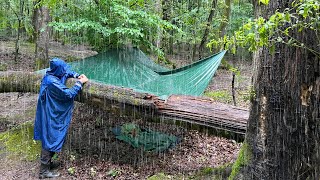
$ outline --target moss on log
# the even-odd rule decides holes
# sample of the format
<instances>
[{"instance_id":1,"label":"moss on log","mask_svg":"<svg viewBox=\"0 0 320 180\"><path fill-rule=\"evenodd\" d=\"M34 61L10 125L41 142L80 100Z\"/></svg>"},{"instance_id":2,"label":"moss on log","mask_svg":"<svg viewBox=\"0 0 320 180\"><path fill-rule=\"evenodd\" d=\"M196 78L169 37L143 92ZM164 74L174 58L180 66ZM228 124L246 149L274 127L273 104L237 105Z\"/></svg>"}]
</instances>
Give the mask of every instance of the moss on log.
<instances>
[{"instance_id":1,"label":"moss on log","mask_svg":"<svg viewBox=\"0 0 320 180\"><path fill-rule=\"evenodd\" d=\"M134 116L141 116L153 119L159 119L180 121L184 123L196 124L201 126L213 128L238 134L245 134L246 128L246 124L249 114L247 110L225 104L215 102L207 98L178 95L171 95L167 101L160 100L157 96L146 93L135 92L134 90L128 88L124 88L92 82L88 82L81 91L76 100L80 102L100 107L100 108L110 110L115 110L119 113L125 113ZM31 92L38 93L41 81L43 75L32 72L13 72L0 72L0 92ZM68 81L67 86L69 87L73 85L76 79L72 79Z\"/></svg>"}]
</instances>

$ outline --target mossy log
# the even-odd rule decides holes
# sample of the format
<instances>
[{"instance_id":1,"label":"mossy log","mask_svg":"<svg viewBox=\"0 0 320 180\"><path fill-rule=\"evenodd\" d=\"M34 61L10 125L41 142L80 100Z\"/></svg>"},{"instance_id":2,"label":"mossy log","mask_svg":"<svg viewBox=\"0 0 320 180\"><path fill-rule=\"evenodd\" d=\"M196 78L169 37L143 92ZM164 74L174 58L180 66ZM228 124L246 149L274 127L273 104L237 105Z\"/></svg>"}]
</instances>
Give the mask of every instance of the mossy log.
<instances>
[{"instance_id":1,"label":"mossy log","mask_svg":"<svg viewBox=\"0 0 320 180\"><path fill-rule=\"evenodd\" d=\"M208 98L177 95L172 95L165 102L152 94L137 92L131 89L107 85L94 82L88 82L84 87L76 100L80 102L100 107L100 108L117 111L119 113L124 113L136 116L140 116L155 119L175 120L212 128L225 130L239 134L245 134L246 128L246 124L249 114L247 110L233 106L212 101ZM14 71L10 72L0 72L0 92L31 92L38 93L41 81L43 75L32 72L20 72ZM68 81L68 86L71 86L75 82L74 78Z\"/></svg>"}]
</instances>

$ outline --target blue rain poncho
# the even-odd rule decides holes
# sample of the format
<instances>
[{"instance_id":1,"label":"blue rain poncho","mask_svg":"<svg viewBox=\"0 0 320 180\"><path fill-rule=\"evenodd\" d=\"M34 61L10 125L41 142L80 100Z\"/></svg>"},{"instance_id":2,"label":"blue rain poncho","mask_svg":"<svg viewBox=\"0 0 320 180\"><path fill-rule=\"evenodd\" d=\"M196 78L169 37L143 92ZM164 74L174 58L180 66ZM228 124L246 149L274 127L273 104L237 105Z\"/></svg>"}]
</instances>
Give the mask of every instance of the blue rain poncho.
<instances>
[{"instance_id":1,"label":"blue rain poncho","mask_svg":"<svg viewBox=\"0 0 320 180\"><path fill-rule=\"evenodd\" d=\"M34 139L42 141L42 148L54 152L60 152L64 143L68 128L70 124L71 120L74 103L74 99L80 91L82 87L82 83L78 80L73 87L69 88L65 85L68 78L76 78L80 75L70 70L68 66L62 59L55 58L50 61L50 67L43 78L41 83L40 90L37 107L34 128Z\"/></svg>"}]
</instances>

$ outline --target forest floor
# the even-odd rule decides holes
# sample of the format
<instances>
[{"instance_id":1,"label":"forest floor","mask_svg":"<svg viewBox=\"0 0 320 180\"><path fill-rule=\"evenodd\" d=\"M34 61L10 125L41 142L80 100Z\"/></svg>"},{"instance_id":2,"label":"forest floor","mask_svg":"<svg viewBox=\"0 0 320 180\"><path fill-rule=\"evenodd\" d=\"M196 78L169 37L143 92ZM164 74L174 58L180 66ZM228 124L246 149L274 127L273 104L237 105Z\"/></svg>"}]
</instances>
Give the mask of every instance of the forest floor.
<instances>
[{"instance_id":1,"label":"forest floor","mask_svg":"<svg viewBox=\"0 0 320 180\"><path fill-rule=\"evenodd\" d=\"M232 164L237 157L241 144L233 140L210 135L207 131L198 131L169 124L148 122L143 119L136 119L126 116L118 116L84 104L76 103L72 121L64 148L58 159L63 163L59 170L61 177L56 179L177 179L211 179L216 178L225 179L224 175L214 176L215 168ZM39 144L32 140L32 124L34 119L37 95L30 93L0 93L0 179L36 179L39 171ZM143 127L180 137L182 141L176 147L160 153L146 152L141 149L136 149L129 145L116 139L110 128L117 126L128 122L133 122ZM32 56L34 51L34 46L29 43L21 43L21 53L17 62L13 61L14 57L13 52L15 44L11 41L0 41L0 70L20 70L33 71L34 64ZM232 73L224 69L218 69L213 81L206 91L213 92L212 99L226 103L232 103L231 88ZM96 54L85 46L64 46L58 43L50 43L50 57L55 56L70 60L78 59ZM247 100L248 90L250 83L250 63L242 61L237 63L241 73L236 82L237 102L239 106L248 108L249 104Z\"/></svg>"}]
</instances>

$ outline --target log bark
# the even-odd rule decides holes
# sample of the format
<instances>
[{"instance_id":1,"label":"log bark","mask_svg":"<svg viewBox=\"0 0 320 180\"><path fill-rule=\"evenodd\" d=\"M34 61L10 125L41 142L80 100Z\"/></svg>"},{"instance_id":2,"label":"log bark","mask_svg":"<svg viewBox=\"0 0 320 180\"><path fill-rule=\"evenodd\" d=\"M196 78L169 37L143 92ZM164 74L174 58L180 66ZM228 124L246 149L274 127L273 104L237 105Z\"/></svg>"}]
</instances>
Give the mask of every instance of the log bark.
<instances>
[{"instance_id":1,"label":"log bark","mask_svg":"<svg viewBox=\"0 0 320 180\"><path fill-rule=\"evenodd\" d=\"M174 120L198 125L215 129L230 132L236 135L244 135L246 130L246 124L249 114L247 110L233 106L212 101L211 99L207 98L178 95L172 95L165 101L160 99L156 96L151 94L136 92L132 89L113 86L92 82L88 82L83 88L76 100L80 102L96 106L106 110L118 110L118 113L125 113L132 116L143 116L149 118L156 118L161 120L172 121ZM9 72L0 72L0 92L31 92L38 93L43 75L32 72L22 72L13 71ZM68 81L67 86L69 87L73 85L76 80L72 79Z\"/></svg>"},{"instance_id":2,"label":"log bark","mask_svg":"<svg viewBox=\"0 0 320 180\"><path fill-rule=\"evenodd\" d=\"M248 111L245 109L217 102L215 102L208 98L179 95L171 95L167 101L160 104L157 104L158 114L163 117L169 119L175 119L184 121L217 129L221 130L225 130L239 134L245 134L246 130L246 124L248 117Z\"/></svg>"}]
</instances>

